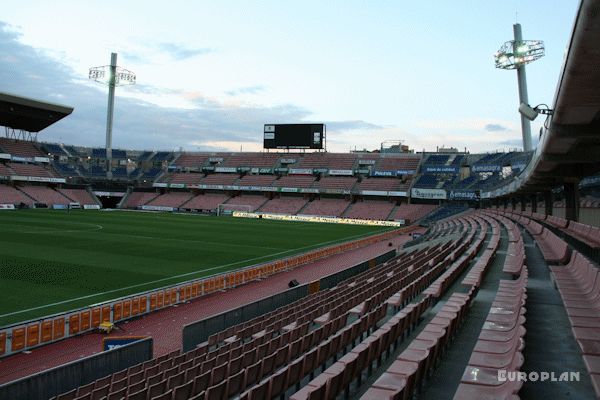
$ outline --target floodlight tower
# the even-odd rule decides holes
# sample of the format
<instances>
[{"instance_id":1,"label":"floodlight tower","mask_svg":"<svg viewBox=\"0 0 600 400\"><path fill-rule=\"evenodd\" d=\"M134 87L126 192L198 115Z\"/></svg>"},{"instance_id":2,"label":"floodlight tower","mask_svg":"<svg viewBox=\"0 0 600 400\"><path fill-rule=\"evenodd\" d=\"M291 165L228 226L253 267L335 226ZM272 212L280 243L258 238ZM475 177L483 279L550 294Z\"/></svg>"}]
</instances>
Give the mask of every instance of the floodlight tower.
<instances>
[{"instance_id":1,"label":"floodlight tower","mask_svg":"<svg viewBox=\"0 0 600 400\"><path fill-rule=\"evenodd\" d=\"M109 89L108 96L107 119L106 128L106 148L107 170L107 179L112 179L112 131L114 108L114 99L116 86L125 85L133 85L136 81L136 76L133 72L117 66L117 53L111 53L111 61L110 65L90 68L89 73L89 79L108 85Z\"/></svg>"},{"instance_id":2,"label":"floodlight tower","mask_svg":"<svg viewBox=\"0 0 600 400\"><path fill-rule=\"evenodd\" d=\"M525 65L534 61L544 56L545 49L543 41L539 40L523 40L522 37L521 25L517 23L513 25L514 36L514 40L510 41L504 43L494 56L496 68L508 70L513 69L517 70L518 83L520 104L524 103L528 104L528 96L527 89ZM521 122L523 142L523 151L532 151L530 121L521 114Z\"/></svg>"}]
</instances>

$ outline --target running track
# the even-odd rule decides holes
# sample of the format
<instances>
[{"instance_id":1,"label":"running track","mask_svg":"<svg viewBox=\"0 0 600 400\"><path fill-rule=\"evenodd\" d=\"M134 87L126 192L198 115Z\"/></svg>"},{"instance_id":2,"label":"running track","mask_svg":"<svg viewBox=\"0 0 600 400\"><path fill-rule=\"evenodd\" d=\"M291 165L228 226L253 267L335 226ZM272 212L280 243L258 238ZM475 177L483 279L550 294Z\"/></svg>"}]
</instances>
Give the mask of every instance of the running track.
<instances>
[{"instance_id":1,"label":"running track","mask_svg":"<svg viewBox=\"0 0 600 400\"><path fill-rule=\"evenodd\" d=\"M118 336L153 336L154 356L156 357L180 348L182 344L182 330L184 325L203 319L286 290L290 280L296 279L302 284L313 281L380 255L391 249L388 244L389 239L364 248L332 256L287 272L280 273L262 281L255 282L223 292L216 293L179 305L151 313L130 322L119 323L111 335ZM70 338L32 350L29 354L21 353L0 360L0 384L8 382L100 352L103 335L98 333L90 333ZM395 248L410 240L410 235L404 234L391 240Z\"/></svg>"}]
</instances>

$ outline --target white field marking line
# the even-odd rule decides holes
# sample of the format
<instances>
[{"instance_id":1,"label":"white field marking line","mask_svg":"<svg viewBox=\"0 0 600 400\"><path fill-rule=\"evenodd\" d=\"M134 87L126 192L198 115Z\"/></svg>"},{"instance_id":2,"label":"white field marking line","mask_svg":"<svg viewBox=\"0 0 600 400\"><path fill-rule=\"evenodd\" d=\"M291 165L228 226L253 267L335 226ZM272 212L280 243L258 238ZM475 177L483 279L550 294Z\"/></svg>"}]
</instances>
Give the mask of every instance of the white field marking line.
<instances>
[{"instance_id":1,"label":"white field marking line","mask_svg":"<svg viewBox=\"0 0 600 400\"><path fill-rule=\"evenodd\" d=\"M15 315L46 308L52 307L57 305L66 304L77 301L117 292L143 286L150 285L164 281L170 280L192 275L197 273L219 269L238 264L284 254L294 251L306 249L315 246L322 246L339 241L345 241L364 236L369 234L362 234L336 240L329 241L307 246L301 248L288 250L263 256L248 259L235 262L214 267L169 277L163 278L156 280L111 290L88 295L53 303L0 315L0 318Z\"/></svg>"},{"instance_id":2,"label":"white field marking line","mask_svg":"<svg viewBox=\"0 0 600 400\"><path fill-rule=\"evenodd\" d=\"M40 231L36 230L32 231L21 231L21 233L33 234L37 234L60 233L76 233L85 232L98 231L103 229L103 226L98 224L84 223L78 223L88 225L93 227L93 229L80 229L58 230L46 230Z\"/></svg>"}]
</instances>

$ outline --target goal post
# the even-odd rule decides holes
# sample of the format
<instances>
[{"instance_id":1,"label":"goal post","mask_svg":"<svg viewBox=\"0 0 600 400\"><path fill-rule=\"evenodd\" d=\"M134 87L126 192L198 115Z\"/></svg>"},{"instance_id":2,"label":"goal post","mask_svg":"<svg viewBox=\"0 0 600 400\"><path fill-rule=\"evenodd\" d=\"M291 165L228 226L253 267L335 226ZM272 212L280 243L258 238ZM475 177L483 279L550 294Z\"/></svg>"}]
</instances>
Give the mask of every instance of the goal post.
<instances>
[{"instance_id":1,"label":"goal post","mask_svg":"<svg viewBox=\"0 0 600 400\"><path fill-rule=\"evenodd\" d=\"M217 208L217 216L227 215L231 215L234 211L239 211L251 213L253 210L252 206L248 205L230 204L219 204Z\"/></svg>"}]
</instances>

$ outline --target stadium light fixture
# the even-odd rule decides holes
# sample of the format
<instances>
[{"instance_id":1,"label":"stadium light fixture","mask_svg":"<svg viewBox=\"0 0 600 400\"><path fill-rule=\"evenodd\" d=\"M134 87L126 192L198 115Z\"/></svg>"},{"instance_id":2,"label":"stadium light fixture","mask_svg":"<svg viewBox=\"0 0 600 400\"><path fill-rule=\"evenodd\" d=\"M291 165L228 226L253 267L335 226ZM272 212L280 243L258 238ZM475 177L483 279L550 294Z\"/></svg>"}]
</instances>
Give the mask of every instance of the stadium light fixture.
<instances>
[{"instance_id":1,"label":"stadium light fixture","mask_svg":"<svg viewBox=\"0 0 600 400\"><path fill-rule=\"evenodd\" d=\"M545 55L545 51L544 42L540 40L522 40L521 24L513 24L514 40L505 42L498 51L494 54L495 67L499 69L511 70L516 69L517 71L519 94L522 134L523 140L523 150L528 152L532 150L530 121L534 119L537 114L532 118L527 117L527 110L521 111L522 104L527 106L528 100L525 65L537 60Z\"/></svg>"},{"instance_id":2,"label":"stadium light fixture","mask_svg":"<svg viewBox=\"0 0 600 400\"><path fill-rule=\"evenodd\" d=\"M526 118L531 121L535 120L535 119L539 114L552 115L554 111L544 104L541 104L533 108L527 104L521 103L519 109L519 113ZM547 108L541 108L541 106L545 106Z\"/></svg>"},{"instance_id":3,"label":"stadium light fixture","mask_svg":"<svg viewBox=\"0 0 600 400\"><path fill-rule=\"evenodd\" d=\"M109 86L106 132L106 148L107 170L107 178L112 180L112 131L114 107L115 86L131 85L135 84L137 78L134 72L128 70L117 66L117 53L111 53L111 64L92 68L89 69L89 79Z\"/></svg>"}]
</instances>

